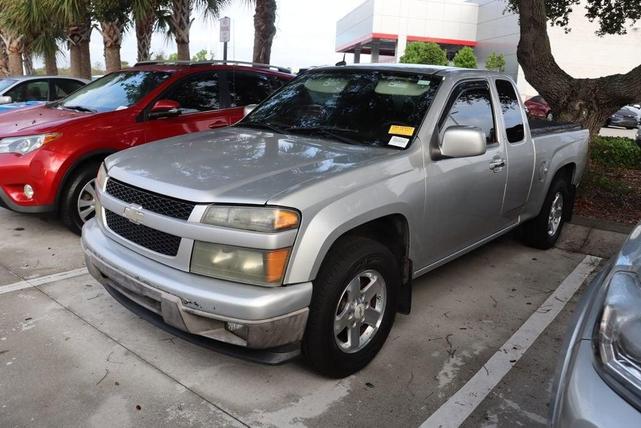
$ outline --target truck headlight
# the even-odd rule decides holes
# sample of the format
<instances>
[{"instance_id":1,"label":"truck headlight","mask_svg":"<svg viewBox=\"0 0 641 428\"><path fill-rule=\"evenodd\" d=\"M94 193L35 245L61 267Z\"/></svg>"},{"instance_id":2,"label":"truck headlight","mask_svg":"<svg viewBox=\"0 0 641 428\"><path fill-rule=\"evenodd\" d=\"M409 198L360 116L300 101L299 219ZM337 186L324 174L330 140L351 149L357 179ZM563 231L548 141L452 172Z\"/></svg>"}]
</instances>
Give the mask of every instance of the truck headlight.
<instances>
[{"instance_id":1,"label":"truck headlight","mask_svg":"<svg viewBox=\"0 0 641 428\"><path fill-rule=\"evenodd\" d=\"M290 253L290 248L270 250L253 249L196 241L194 246L191 264L191 272L220 279L263 286L281 286Z\"/></svg>"},{"instance_id":2,"label":"truck headlight","mask_svg":"<svg viewBox=\"0 0 641 428\"><path fill-rule=\"evenodd\" d=\"M104 192L106 187L107 175L106 167L105 167L104 163L100 165L96 179L96 187L100 190Z\"/></svg>"},{"instance_id":3,"label":"truck headlight","mask_svg":"<svg viewBox=\"0 0 641 428\"><path fill-rule=\"evenodd\" d=\"M262 232L278 232L299 227L300 218L298 212L293 210L275 207L224 206L215 206L209 206L203 217L202 222L208 224L218 226L240 229Z\"/></svg>"},{"instance_id":4,"label":"truck headlight","mask_svg":"<svg viewBox=\"0 0 641 428\"><path fill-rule=\"evenodd\" d=\"M641 284L637 275L630 272L617 272L611 278L606 295L601 319L598 328L598 353L604 369L608 373L626 388L636 394L641 394Z\"/></svg>"},{"instance_id":5,"label":"truck headlight","mask_svg":"<svg viewBox=\"0 0 641 428\"><path fill-rule=\"evenodd\" d=\"M61 134L57 133L47 133L49 134L44 134L29 136L4 138L0 140L0 153L6 153L27 154L36 150L60 137Z\"/></svg>"}]
</instances>

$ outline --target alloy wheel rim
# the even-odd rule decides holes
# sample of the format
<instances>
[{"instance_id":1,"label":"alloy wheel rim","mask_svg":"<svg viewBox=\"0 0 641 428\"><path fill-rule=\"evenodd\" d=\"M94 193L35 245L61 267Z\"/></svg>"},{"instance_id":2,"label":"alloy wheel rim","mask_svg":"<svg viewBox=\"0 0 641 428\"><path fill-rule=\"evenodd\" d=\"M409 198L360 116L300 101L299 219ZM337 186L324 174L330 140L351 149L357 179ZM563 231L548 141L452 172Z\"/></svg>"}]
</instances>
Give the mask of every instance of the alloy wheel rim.
<instances>
[{"instance_id":1,"label":"alloy wheel rim","mask_svg":"<svg viewBox=\"0 0 641 428\"><path fill-rule=\"evenodd\" d=\"M95 216L96 194L96 180L92 178L82 189L79 194L77 204L77 210L82 223L86 222Z\"/></svg>"},{"instance_id":2,"label":"alloy wheel rim","mask_svg":"<svg viewBox=\"0 0 641 428\"><path fill-rule=\"evenodd\" d=\"M387 301L386 284L382 275L377 271L370 269L357 274L345 287L337 305L334 318L334 335L336 343L341 350L346 353L354 353L360 351L369 344L379 329L383 319Z\"/></svg>"},{"instance_id":3,"label":"alloy wheel rim","mask_svg":"<svg viewBox=\"0 0 641 428\"><path fill-rule=\"evenodd\" d=\"M563 195L559 192L557 192L553 200L548 218L548 235L553 237L557 233L560 226L563 214Z\"/></svg>"}]
</instances>

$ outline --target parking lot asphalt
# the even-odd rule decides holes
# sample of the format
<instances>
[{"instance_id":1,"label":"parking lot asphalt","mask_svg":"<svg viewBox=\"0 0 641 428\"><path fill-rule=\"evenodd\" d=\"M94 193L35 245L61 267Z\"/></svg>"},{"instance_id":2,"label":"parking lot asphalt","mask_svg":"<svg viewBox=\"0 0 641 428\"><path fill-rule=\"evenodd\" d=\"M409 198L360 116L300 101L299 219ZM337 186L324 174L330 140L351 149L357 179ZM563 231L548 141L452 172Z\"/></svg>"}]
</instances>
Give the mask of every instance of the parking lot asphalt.
<instances>
[{"instance_id":1,"label":"parking lot asphalt","mask_svg":"<svg viewBox=\"0 0 641 428\"><path fill-rule=\"evenodd\" d=\"M322 378L297 361L278 366L266 366L237 359L195 346L156 328L120 306L84 271L79 239L53 220L15 214L0 208L0 419L2 426L319 426L420 426L432 415L457 410L459 395L470 391L479 403L466 409L464 426L545 426L551 384L565 330L585 284L561 299L556 293L578 277L577 287L596 272L623 242L624 234L568 224L557 248L542 252L524 246L510 234L414 281L413 314L399 317L383 350L366 369L341 381ZM529 335L527 344L521 348L503 377L492 363L527 323L542 325L540 335ZM559 316L541 324L551 300L556 299ZM480 378L489 390L478 392L471 380ZM489 384L481 374L485 373L496 382Z\"/></svg>"}]
</instances>

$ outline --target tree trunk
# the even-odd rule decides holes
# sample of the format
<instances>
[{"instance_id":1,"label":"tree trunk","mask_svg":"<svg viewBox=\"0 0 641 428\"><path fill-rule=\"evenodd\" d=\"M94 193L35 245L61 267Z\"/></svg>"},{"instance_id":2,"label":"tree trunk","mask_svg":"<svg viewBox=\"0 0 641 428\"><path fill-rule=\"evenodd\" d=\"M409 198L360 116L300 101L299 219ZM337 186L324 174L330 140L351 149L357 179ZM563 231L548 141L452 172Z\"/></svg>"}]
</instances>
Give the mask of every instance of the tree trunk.
<instances>
[{"instance_id":1,"label":"tree trunk","mask_svg":"<svg viewBox=\"0 0 641 428\"><path fill-rule=\"evenodd\" d=\"M9 75L19 76L24 74L23 67L22 55L24 48L24 37L9 33L3 33L3 39L7 48Z\"/></svg>"},{"instance_id":2,"label":"tree trunk","mask_svg":"<svg viewBox=\"0 0 641 428\"><path fill-rule=\"evenodd\" d=\"M56 55L56 51L50 52L52 51L45 51L44 55L45 71L47 75L54 76L58 75L58 71Z\"/></svg>"},{"instance_id":3,"label":"tree trunk","mask_svg":"<svg viewBox=\"0 0 641 428\"><path fill-rule=\"evenodd\" d=\"M81 50L79 45L69 42L68 45L70 61L70 72L71 76L80 78L82 77L81 60Z\"/></svg>"},{"instance_id":4,"label":"tree trunk","mask_svg":"<svg viewBox=\"0 0 641 428\"><path fill-rule=\"evenodd\" d=\"M276 33L275 21L276 17L276 0L256 0L256 5L254 19L254 25L255 31L254 35L253 62L268 64L270 63L271 51L273 39Z\"/></svg>"},{"instance_id":5,"label":"tree trunk","mask_svg":"<svg viewBox=\"0 0 641 428\"><path fill-rule=\"evenodd\" d=\"M68 41L68 45L70 52L70 67L72 76L87 79L91 79L91 61L89 47L92 29L90 21L70 26L66 28L66 34Z\"/></svg>"},{"instance_id":6,"label":"tree trunk","mask_svg":"<svg viewBox=\"0 0 641 428\"><path fill-rule=\"evenodd\" d=\"M23 55L22 53L23 61L24 71L26 75L32 75L34 74L33 63L33 56L31 50L27 45L23 50Z\"/></svg>"},{"instance_id":7,"label":"tree trunk","mask_svg":"<svg viewBox=\"0 0 641 428\"><path fill-rule=\"evenodd\" d=\"M562 70L553 57L547 30L547 20L544 0L521 0L519 4L520 36L517 52L518 59L527 80L545 99L551 107L556 117L563 121L579 123L589 130L592 137L596 136L607 119L622 106L638 101L641 97L641 65L627 73L589 79L575 79Z\"/></svg>"},{"instance_id":8,"label":"tree trunk","mask_svg":"<svg viewBox=\"0 0 641 428\"><path fill-rule=\"evenodd\" d=\"M154 16L151 12L149 15L136 21L135 25L137 44L137 62L150 61L150 54L151 42L155 20Z\"/></svg>"},{"instance_id":9,"label":"tree trunk","mask_svg":"<svg viewBox=\"0 0 641 428\"><path fill-rule=\"evenodd\" d=\"M80 59L81 73L81 77L85 79L91 79L92 75L92 70L90 48L90 40L83 40L80 45Z\"/></svg>"},{"instance_id":10,"label":"tree trunk","mask_svg":"<svg viewBox=\"0 0 641 428\"><path fill-rule=\"evenodd\" d=\"M177 60L190 61L190 53L189 48L191 19L191 0L172 0L172 7L171 25L177 47Z\"/></svg>"},{"instance_id":11,"label":"tree trunk","mask_svg":"<svg viewBox=\"0 0 641 428\"><path fill-rule=\"evenodd\" d=\"M4 41L0 35L0 77L4 77L9 75L8 58L7 49L5 44Z\"/></svg>"},{"instance_id":12,"label":"tree trunk","mask_svg":"<svg viewBox=\"0 0 641 428\"><path fill-rule=\"evenodd\" d=\"M106 72L109 73L120 70L121 66L120 50L122 41L122 34L124 30L124 26L117 21L113 21L109 22L102 22L100 23L104 46L105 63L106 67Z\"/></svg>"}]
</instances>

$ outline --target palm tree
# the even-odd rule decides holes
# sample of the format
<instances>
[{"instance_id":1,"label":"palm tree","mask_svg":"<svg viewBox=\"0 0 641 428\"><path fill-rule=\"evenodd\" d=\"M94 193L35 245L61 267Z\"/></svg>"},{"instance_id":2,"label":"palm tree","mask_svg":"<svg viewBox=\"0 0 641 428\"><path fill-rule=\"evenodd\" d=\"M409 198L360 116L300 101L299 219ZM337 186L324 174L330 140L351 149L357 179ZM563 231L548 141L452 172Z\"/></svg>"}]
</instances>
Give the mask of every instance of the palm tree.
<instances>
[{"instance_id":1,"label":"palm tree","mask_svg":"<svg viewBox=\"0 0 641 428\"><path fill-rule=\"evenodd\" d=\"M0 37L0 77L9 76L7 48L1 36Z\"/></svg>"},{"instance_id":2,"label":"palm tree","mask_svg":"<svg viewBox=\"0 0 641 428\"><path fill-rule=\"evenodd\" d=\"M4 27L0 32L0 35L6 47L8 58L8 68L9 74L14 76L23 75L22 55L24 48L24 36L19 34L13 30Z\"/></svg>"},{"instance_id":3,"label":"palm tree","mask_svg":"<svg viewBox=\"0 0 641 428\"><path fill-rule=\"evenodd\" d=\"M62 40L63 35L61 26L56 25L56 21L51 19L52 13L51 2L36 0L13 0L3 5L2 22L4 27L23 36L22 43L22 59L26 74L33 74L33 54L44 58L48 74L57 74L56 55L58 51L58 41Z\"/></svg>"},{"instance_id":4,"label":"palm tree","mask_svg":"<svg viewBox=\"0 0 641 428\"><path fill-rule=\"evenodd\" d=\"M91 34L93 28L91 24L91 5L89 0L40 0L51 2L52 10L52 20L61 23L64 27L64 33L67 41L70 54L70 64L71 72L72 76L91 79L91 60L89 50L89 45Z\"/></svg>"},{"instance_id":5,"label":"palm tree","mask_svg":"<svg viewBox=\"0 0 641 428\"><path fill-rule=\"evenodd\" d=\"M100 25L100 32L103 38L105 62L107 74L121 69L121 61L120 52L123 34L129 22L129 13L132 3L128 0L94 0L94 15Z\"/></svg>"},{"instance_id":6,"label":"palm tree","mask_svg":"<svg viewBox=\"0 0 641 428\"><path fill-rule=\"evenodd\" d=\"M192 21L191 14L193 10L202 10L206 16L213 17L218 17L221 9L231 1L229 0L171 0L169 22L169 30L174 37L177 47L177 54L178 60L190 61L189 40L189 34Z\"/></svg>"},{"instance_id":7,"label":"palm tree","mask_svg":"<svg viewBox=\"0 0 641 428\"><path fill-rule=\"evenodd\" d=\"M268 64L270 63L271 51L273 39L276 33L276 28L275 24L277 7L276 0L249 0L249 3L255 5L254 23L255 34L254 32L253 62Z\"/></svg>"},{"instance_id":8,"label":"palm tree","mask_svg":"<svg viewBox=\"0 0 641 428\"><path fill-rule=\"evenodd\" d=\"M137 61L146 61L150 60L151 39L158 20L159 15L161 10L162 0L132 0L132 15L135 27L137 43Z\"/></svg>"}]
</instances>

